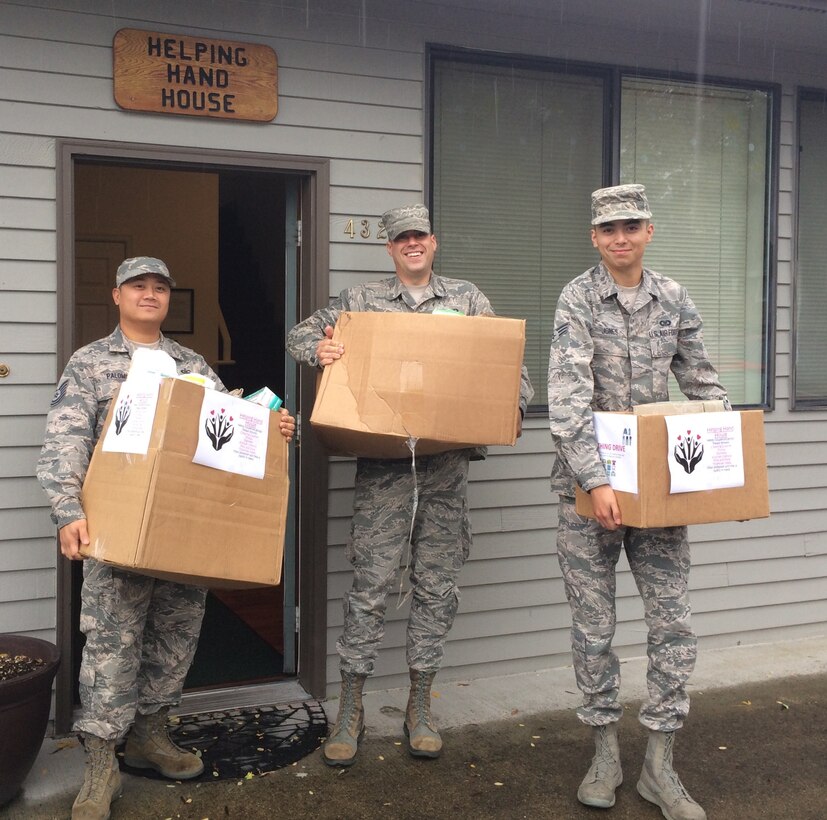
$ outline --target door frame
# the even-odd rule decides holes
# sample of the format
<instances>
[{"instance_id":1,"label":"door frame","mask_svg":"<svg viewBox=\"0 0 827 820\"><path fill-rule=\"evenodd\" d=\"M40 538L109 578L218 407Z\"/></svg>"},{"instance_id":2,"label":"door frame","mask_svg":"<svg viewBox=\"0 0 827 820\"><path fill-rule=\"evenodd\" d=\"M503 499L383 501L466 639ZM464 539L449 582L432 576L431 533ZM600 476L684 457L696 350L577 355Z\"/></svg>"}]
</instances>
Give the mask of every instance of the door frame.
<instances>
[{"instance_id":1,"label":"door frame","mask_svg":"<svg viewBox=\"0 0 827 820\"><path fill-rule=\"evenodd\" d=\"M329 302L329 265L330 161L326 158L105 141L60 139L56 142L57 184L57 377L73 352L75 274L74 164L81 159L149 167L201 166L204 170L248 168L300 176L302 238L299 250L298 312L297 321ZM328 457L315 436L305 434L295 444L302 454L297 463L297 516L296 527L298 599L301 614L298 639L298 683L316 698L325 698L326 688ZM70 658L73 627L71 613L71 567L58 553L56 587L56 639L63 658ZM57 673L55 693L55 734L69 733L72 719L72 663L64 662ZM289 410L307 420L315 395L315 377L308 367L299 368L297 404Z\"/></svg>"}]
</instances>

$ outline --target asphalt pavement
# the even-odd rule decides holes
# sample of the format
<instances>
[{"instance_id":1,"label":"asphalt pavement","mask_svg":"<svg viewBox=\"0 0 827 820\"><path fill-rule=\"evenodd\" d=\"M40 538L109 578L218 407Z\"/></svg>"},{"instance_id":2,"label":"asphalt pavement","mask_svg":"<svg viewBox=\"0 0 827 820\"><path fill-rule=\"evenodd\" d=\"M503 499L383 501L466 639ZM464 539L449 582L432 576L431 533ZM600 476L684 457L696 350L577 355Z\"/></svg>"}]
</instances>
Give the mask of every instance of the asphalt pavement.
<instances>
[{"instance_id":1,"label":"asphalt pavement","mask_svg":"<svg viewBox=\"0 0 827 820\"><path fill-rule=\"evenodd\" d=\"M347 770L325 767L317 750L294 765L252 779L198 784L164 782L125 775L124 796L113 805L112 820L132 818L256 819L373 820L478 819L657 820L662 813L638 795L635 788L646 745L646 731L635 718L645 678L645 659L623 661L624 688L630 696L619 730L624 778L612 810L590 809L577 803L576 790L594 752L589 731L578 723L572 708L578 701L571 669L468 681L450 680L435 686L433 709L443 729L445 751L438 761L410 758L400 737L406 691L386 689L366 696L368 732L355 765ZM691 689L692 713L675 741L675 765L686 787L712 820L825 820L827 816L827 638L809 638L785 643L702 652ZM0 812L11 820L67 818L82 777L83 754L73 739L48 739L21 795ZM331 719L337 713L335 700L325 705Z\"/></svg>"}]
</instances>

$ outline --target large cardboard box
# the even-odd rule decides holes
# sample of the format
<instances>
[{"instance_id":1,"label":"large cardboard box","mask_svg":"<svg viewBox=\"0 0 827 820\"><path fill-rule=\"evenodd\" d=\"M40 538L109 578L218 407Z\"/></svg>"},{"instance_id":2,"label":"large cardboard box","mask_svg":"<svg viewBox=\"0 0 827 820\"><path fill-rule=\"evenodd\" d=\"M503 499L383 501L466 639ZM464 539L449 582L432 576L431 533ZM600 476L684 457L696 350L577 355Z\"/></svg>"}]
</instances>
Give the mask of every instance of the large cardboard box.
<instances>
[{"instance_id":1,"label":"large cardboard box","mask_svg":"<svg viewBox=\"0 0 827 820\"><path fill-rule=\"evenodd\" d=\"M638 493L616 491L624 525L645 528L744 520L769 517L769 498L762 410L740 411L744 474L744 486L687 492L670 493L670 474L668 461L674 449L668 443L666 415L685 415L679 403L658 414L617 414L637 417L637 441ZM576 493L576 510L581 515L594 518L590 495L577 486ZM696 404L687 410L694 413L699 409Z\"/></svg>"},{"instance_id":2,"label":"large cardboard box","mask_svg":"<svg viewBox=\"0 0 827 820\"><path fill-rule=\"evenodd\" d=\"M521 370L525 341L525 321L506 318L386 312L342 312L332 336L344 344L345 356L324 368L310 421L321 440L333 453L378 458L405 458L411 455L407 442L410 437L416 438L416 454L427 454L480 445L514 445L517 433Z\"/></svg>"},{"instance_id":3,"label":"large cardboard box","mask_svg":"<svg viewBox=\"0 0 827 820\"><path fill-rule=\"evenodd\" d=\"M83 487L82 501L89 528L90 542L82 554L131 570L166 579L212 587L235 588L279 584L281 577L288 491L288 444L279 431L278 414L269 411L265 476L260 479L194 463L204 388L178 379L162 379L147 455L103 451L103 445L117 403L113 400L101 439L97 443Z\"/></svg>"}]
</instances>

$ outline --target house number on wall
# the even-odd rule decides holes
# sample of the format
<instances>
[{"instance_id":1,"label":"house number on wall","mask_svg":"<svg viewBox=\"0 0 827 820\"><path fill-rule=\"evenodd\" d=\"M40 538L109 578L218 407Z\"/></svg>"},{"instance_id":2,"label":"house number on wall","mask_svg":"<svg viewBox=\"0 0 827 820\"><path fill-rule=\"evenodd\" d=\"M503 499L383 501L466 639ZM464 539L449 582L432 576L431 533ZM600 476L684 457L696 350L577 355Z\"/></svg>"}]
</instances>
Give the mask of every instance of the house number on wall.
<instances>
[{"instance_id":1,"label":"house number on wall","mask_svg":"<svg viewBox=\"0 0 827 820\"><path fill-rule=\"evenodd\" d=\"M352 239L358 236L363 239L369 239L372 235L372 222L368 219L359 219L350 218L345 226L344 233ZM387 240L386 228L377 222L377 232L375 238L381 240Z\"/></svg>"}]
</instances>

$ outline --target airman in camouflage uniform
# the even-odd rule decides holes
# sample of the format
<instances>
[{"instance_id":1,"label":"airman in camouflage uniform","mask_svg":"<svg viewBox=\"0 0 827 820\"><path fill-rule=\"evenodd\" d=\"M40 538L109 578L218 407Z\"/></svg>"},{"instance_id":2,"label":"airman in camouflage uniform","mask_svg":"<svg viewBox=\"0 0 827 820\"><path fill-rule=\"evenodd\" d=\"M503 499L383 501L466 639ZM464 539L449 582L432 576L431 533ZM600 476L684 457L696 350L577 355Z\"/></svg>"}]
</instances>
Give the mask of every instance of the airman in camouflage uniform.
<instances>
[{"instance_id":1,"label":"airman in camouflage uniform","mask_svg":"<svg viewBox=\"0 0 827 820\"><path fill-rule=\"evenodd\" d=\"M120 776L114 754L115 745L129 733L124 757L129 765L154 769L175 780L196 777L204 770L200 758L173 745L165 730L168 709L180 702L184 681L195 654L205 606L206 589L134 574L90 558L85 560L79 628L86 636L79 679L83 712L74 727L82 736L87 753L86 776L71 815L76 820L108 818L110 802L121 794ZM38 478L50 500L64 556L80 560L79 545L89 543L80 489L115 392L126 378L133 352L140 347L163 350L175 360L178 374L195 373L216 381L216 389L226 389L201 356L162 335L159 329L168 310L170 289L175 284L164 262L149 256L126 259L118 268L113 295L121 320L111 335L78 349L70 358L59 381L47 419L45 440L37 467ZM287 415L282 422L282 434L292 434L293 420Z\"/></svg>"},{"instance_id":2,"label":"airman in camouflage uniform","mask_svg":"<svg viewBox=\"0 0 827 820\"><path fill-rule=\"evenodd\" d=\"M621 185L592 193L592 241L602 257L600 263L569 283L561 293L555 317L548 376L550 429L558 452L551 479L552 490L559 494L558 557L572 614L572 640L575 675L585 700L577 713L582 722L595 728L596 756L577 794L583 804L606 808L615 804L615 790L622 780L615 723L623 714L618 698L621 671L611 643L615 632L615 566L624 548L643 601L648 632L648 699L640 709L640 720L651 732L638 791L647 799L658 804L670 820L700 820L706 813L687 793L671 767L673 732L682 726L690 704L684 687L696 661L696 638L690 626L688 583L690 558L686 527L640 529L624 525L597 448L592 411L629 411L635 405L668 400L667 376L673 372L683 393L691 399L727 399L703 343L701 317L682 285L642 266L643 253L653 234L649 205L642 185ZM575 510L575 484L591 494L597 520L580 517Z\"/></svg>"},{"instance_id":3,"label":"airman in camouflage uniform","mask_svg":"<svg viewBox=\"0 0 827 820\"><path fill-rule=\"evenodd\" d=\"M366 677L372 674L384 630L386 599L392 588L403 550L411 536L412 598L407 633L407 660L410 671L411 691L404 727L410 753L416 756L437 757L443 744L430 715L430 685L442 662L444 641L454 620L459 601L458 576L471 548L471 534L466 497L469 459L484 456L484 451L468 449L415 458L415 481L410 460L358 459L351 536L346 555L354 569L352 589L344 597L344 632L337 642L342 678L342 693L338 718L322 754L328 765L347 766L354 762L364 723L361 694ZM331 340L332 330L341 311L428 313L443 307L468 315L494 315L487 298L470 282L442 277L431 272L437 244L425 205L412 205L387 211L382 220L388 235L387 250L394 260L397 275L387 280L358 285L342 292L328 308L321 309L292 329L288 335L288 351L300 362L323 368L346 353ZM526 371L523 367L520 406L523 413L533 393ZM420 496L411 531L415 486Z\"/></svg>"}]
</instances>

